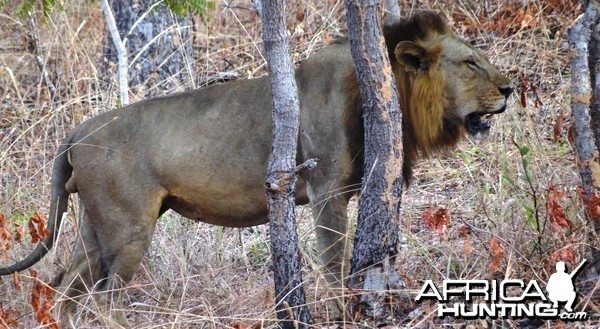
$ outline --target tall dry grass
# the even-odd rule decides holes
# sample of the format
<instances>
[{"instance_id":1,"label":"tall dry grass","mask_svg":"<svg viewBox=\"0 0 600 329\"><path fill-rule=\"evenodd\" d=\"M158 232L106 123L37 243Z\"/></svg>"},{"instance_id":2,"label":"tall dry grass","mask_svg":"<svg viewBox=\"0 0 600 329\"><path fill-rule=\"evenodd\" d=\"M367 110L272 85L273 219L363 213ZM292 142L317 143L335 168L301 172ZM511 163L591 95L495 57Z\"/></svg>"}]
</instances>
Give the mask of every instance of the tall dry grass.
<instances>
[{"instance_id":1,"label":"tall dry grass","mask_svg":"<svg viewBox=\"0 0 600 329\"><path fill-rule=\"evenodd\" d=\"M402 243L397 269L411 293L416 293L425 279L471 278L484 279L520 278L547 281L558 258L572 266L588 255L589 246L599 242L590 238L590 225L585 222L576 190L579 183L575 157L567 135L569 120L569 68L566 30L581 11L577 0L519 0L475 1L426 0L401 2L403 17L416 9L434 9L445 13L456 32L482 48L496 66L508 73L519 87L532 86L521 95L518 90L505 114L496 117L491 134L484 140L466 139L456 150L417 165L414 184L404 193ZM64 12L58 12L38 26L40 55L58 93L52 98L30 51L31 29L26 22L3 12L0 20L0 212L11 221L23 223L35 212L48 213L50 171L56 147L69 130L82 121L116 106L116 86L108 81L100 63L104 35L102 14L95 2L66 1ZM140 328L226 328L241 324L275 327L268 230L264 227L234 229L191 223L170 212L159 222L151 248L126 293L127 310L131 323ZM260 22L253 12L238 7L251 7L250 1L233 1L228 9L221 0L206 20L197 18L193 41L196 75L190 77L188 88L196 86L218 73L233 72L244 78L265 75ZM342 1L301 0L288 4L294 61L299 61L346 31ZM316 323L328 323L328 292L318 271L309 208L300 208L299 232L305 263L307 295ZM37 327L30 304L32 277L26 272L19 274L20 289L6 276L0 283L0 303L4 311L13 310L20 329ZM523 324L518 320L493 321L438 319L429 305L407 305L406 312L418 306L417 311L395 321L397 327L517 327ZM34 268L45 281L68 260L78 206L76 200L55 250ZM565 194L559 201L572 225L569 229L553 230L546 204L552 198L550 186ZM444 234L429 230L421 218L424 211L446 208L452 217ZM81 300L85 314L78 325L82 328L98 327L93 315L98 309L92 297ZM535 327L600 327L599 318L582 324L567 324L554 321L529 323ZM599 314L600 302L589 292L580 296L578 309L585 306L591 314ZM33 248L26 242L12 249L3 265L26 254ZM496 251L490 245L494 238L504 252L496 271L489 272ZM555 143L554 125L563 112L566 122ZM529 153L522 157L520 148L529 147Z\"/></svg>"}]
</instances>

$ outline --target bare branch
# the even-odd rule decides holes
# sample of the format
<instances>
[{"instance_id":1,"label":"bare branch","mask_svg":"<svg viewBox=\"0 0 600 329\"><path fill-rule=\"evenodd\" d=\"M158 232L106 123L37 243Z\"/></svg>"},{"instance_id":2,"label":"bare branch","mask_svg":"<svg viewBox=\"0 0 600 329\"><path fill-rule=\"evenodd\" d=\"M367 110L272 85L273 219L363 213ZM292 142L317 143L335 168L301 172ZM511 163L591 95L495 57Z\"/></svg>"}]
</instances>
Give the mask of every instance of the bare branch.
<instances>
[{"instance_id":1,"label":"bare branch","mask_svg":"<svg viewBox=\"0 0 600 329\"><path fill-rule=\"evenodd\" d=\"M384 25L386 26L390 26L400 21L401 15L398 0L385 0L384 7L385 11L384 16Z\"/></svg>"},{"instance_id":2,"label":"bare branch","mask_svg":"<svg viewBox=\"0 0 600 329\"><path fill-rule=\"evenodd\" d=\"M118 61L118 76L121 104L124 106L129 104L129 100L128 93L129 89L128 84L128 72L127 51L124 43L119 34L115 19L112 11L108 3L108 0L99 0L104 13L112 40L117 51Z\"/></svg>"},{"instance_id":3,"label":"bare branch","mask_svg":"<svg viewBox=\"0 0 600 329\"><path fill-rule=\"evenodd\" d=\"M260 17L263 17L263 8L261 0L252 0L252 1L254 4L256 12L257 12Z\"/></svg>"},{"instance_id":4,"label":"bare branch","mask_svg":"<svg viewBox=\"0 0 600 329\"><path fill-rule=\"evenodd\" d=\"M35 20L32 14L30 13L28 18L28 22L31 32L31 38L29 50L33 55L37 65L41 72L44 82L48 88L51 98L55 98L54 97L56 93L56 88L54 84L50 78L48 73L44 62L40 54L39 49L39 34L38 36Z\"/></svg>"}]
</instances>

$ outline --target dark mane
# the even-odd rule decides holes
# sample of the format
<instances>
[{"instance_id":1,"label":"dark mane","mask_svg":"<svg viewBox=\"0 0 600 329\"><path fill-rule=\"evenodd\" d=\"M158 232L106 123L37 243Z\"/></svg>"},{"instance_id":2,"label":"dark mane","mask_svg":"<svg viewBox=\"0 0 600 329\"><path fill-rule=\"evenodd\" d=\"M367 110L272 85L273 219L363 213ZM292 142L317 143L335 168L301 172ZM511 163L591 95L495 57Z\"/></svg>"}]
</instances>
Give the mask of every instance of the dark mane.
<instances>
[{"instance_id":1,"label":"dark mane","mask_svg":"<svg viewBox=\"0 0 600 329\"><path fill-rule=\"evenodd\" d=\"M435 34L440 35L453 34L449 28L445 19L442 15L431 11L419 11L414 13L411 17L406 19L404 18L390 26L385 26L383 29L383 33L388 51L389 58L393 61L395 58L394 52L397 44L403 41L422 41Z\"/></svg>"},{"instance_id":2,"label":"dark mane","mask_svg":"<svg viewBox=\"0 0 600 329\"><path fill-rule=\"evenodd\" d=\"M395 24L383 28L383 33L388 51L388 56L392 65L397 65L395 53L396 45L403 41L410 41L417 42L429 39L436 35L453 35L444 17L432 11L417 11L409 18L404 18ZM353 171L357 184L363 174L363 155L364 138L363 111L360 91L354 70L352 70L346 80L352 106L346 113L346 134L350 137L351 154L357 154L354 160ZM404 183L409 186L412 175L412 169L419 156L419 149L415 135L415 128L404 113L402 122L403 130L403 168L402 172ZM444 129L434 145L435 149L443 149L456 143L460 136L460 122L454 122L444 118ZM402 108L403 113L408 109Z\"/></svg>"}]
</instances>

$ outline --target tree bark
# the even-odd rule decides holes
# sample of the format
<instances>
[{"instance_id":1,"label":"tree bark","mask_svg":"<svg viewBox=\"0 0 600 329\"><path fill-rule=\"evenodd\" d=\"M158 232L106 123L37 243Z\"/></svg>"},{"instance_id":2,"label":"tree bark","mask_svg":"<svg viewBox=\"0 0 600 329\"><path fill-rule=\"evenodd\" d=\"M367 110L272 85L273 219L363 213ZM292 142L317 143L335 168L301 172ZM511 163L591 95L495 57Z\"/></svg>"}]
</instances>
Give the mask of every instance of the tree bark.
<instances>
[{"instance_id":1,"label":"tree bark","mask_svg":"<svg viewBox=\"0 0 600 329\"><path fill-rule=\"evenodd\" d=\"M184 90L194 75L193 64L193 52L191 42L191 20L185 17L176 17L166 5L153 0L110 0L109 2L114 14L118 32L124 44L128 55L128 80L131 91L145 97L154 97L169 92ZM118 62L118 50L107 38L104 56L108 64ZM109 70L111 65L106 65Z\"/></svg>"},{"instance_id":2,"label":"tree bark","mask_svg":"<svg viewBox=\"0 0 600 329\"><path fill-rule=\"evenodd\" d=\"M597 31L600 23L600 4L598 0L590 1L586 10L569 32L569 40L572 51L571 64L572 69L571 86L571 99L574 145L576 150L582 183L582 200L587 207L586 217L591 222L596 234L595 241L600 235L600 216L595 212L589 211L589 204L599 197L600 181L600 168L598 148L595 141L600 135L598 122L594 123L593 118L598 118L599 104L598 97L600 97L597 71L599 63L590 63L590 59L598 58L598 47L593 41L598 39L596 35L592 40L592 31ZM592 246L592 258L596 273L600 273L600 248L597 244Z\"/></svg>"},{"instance_id":3,"label":"tree bark","mask_svg":"<svg viewBox=\"0 0 600 329\"><path fill-rule=\"evenodd\" d=\"M262 3L263 23L263 37L273 100L273 144L270 156L266 181L267 198L269 213L271 246L272 246L277 317L282 328L306 328L312 320L306 303L303 285L295 217L295 184L297 179L296 156L299 125L299 101L293 66L290 56L287 31L285 23L285 11L284 0L267 0Z\"/></svg>"},{"instance_id":4,"label":"tree bark","mask_svg":"<svg viewBox=\"0 0 600 329\"><path fill-rule=\"evenodd\" d=\"M600 153L600 24L598 21L592 33L592 37L589 49L590 53L591 75L593 87L593 104L591 109L592 127L594 132L595 142L598 150Z\"/></svg>"},{"instance_id":5,"label":"tree bark","mask_svg":"<svg viewBox=\"0 0 600 329\"><path fill-rule=\"evenodd\" d=\"M399 221L402 187L402 179L401 175L403 151L402 144L401 117L397 92L379 22L382 16L381 2L374 0L344 0L346 11L351 49L364 108L365 141L364 154L364 174L358 212L358 220L351 263L351 275L347 285L353 290L386 290L399 284L399 280L393 268L399 240ZM359 308L367 310L366 315L376 317L382 316L385 309L381 294L370 296L365 294L351 306L351 312L356 312L360 303L367 307Z\"/></svg>"}]
</instances>

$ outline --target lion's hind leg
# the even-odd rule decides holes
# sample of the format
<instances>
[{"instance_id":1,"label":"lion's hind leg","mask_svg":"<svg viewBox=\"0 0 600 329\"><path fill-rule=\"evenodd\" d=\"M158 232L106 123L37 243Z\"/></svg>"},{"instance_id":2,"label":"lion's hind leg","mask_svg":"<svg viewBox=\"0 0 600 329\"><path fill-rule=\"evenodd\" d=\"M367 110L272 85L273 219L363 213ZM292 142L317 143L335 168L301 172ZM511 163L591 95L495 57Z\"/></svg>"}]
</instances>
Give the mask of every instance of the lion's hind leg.
<instances>
[{"instance_id":1,"label":"lion's hind leg","mask_svg":"<svg viewBox=\"0 0 600 329\"><path fill-rule=\"evenodd\" d=\"M95 283L102 278L100 259L100 251L95 234L85 213L80 217L79 232L69 262L68 267L62 270L53 280L53 285L59 291L58 298L61 302L59 305L59 321L62 327L78 328L77 324L78 320L76 316L80 297L91 292Z\"/></svg>"},{"instance_id":2,"label":"lion's hind leg","mask_svg":"<svg viewBox=\"0 0 600 329\"><path fill-rule=\"evenodd\" d=\"M104 277L95 287L102 292L98 294L99 303L105 313L102 319L108 327L130 327L120 304L125 296L122 288L133 279L134 275L151 243L152 237L158 217L162 203L163 193L150 193L150 188L147 195L118 195L115 190L111 196L111 204L96 203L102 207L95 207L90 213L96 238L100 247L100 260Z\"/></svg>"}]
</instances>

